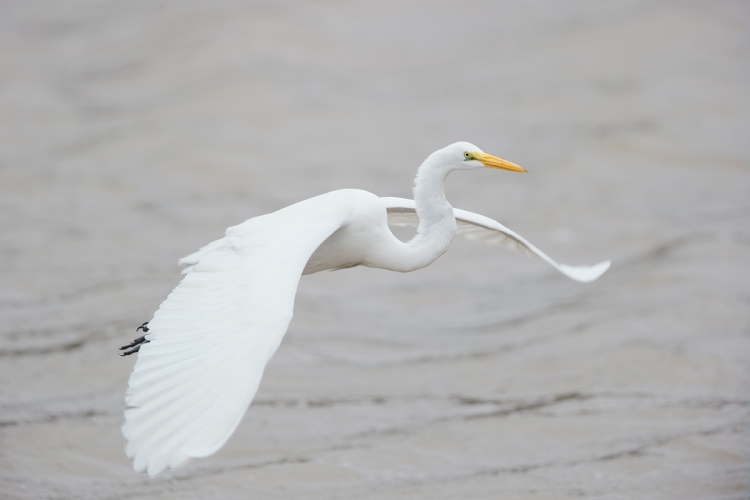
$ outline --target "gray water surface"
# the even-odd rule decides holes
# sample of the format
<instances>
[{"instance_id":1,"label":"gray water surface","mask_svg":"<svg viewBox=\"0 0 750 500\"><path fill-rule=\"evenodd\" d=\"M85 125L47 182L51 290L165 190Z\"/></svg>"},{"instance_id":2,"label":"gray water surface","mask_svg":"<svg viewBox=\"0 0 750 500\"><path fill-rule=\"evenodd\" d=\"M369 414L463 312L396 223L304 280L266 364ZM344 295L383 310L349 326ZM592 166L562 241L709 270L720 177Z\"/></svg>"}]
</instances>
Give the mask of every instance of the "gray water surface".
<instances>
[{"instance_id":1,"label":"gray water surface","mask_svg":"<svg viewBox=\"0 0 750 500\"><path fill-rule=\"evenodd\" d=\"M468 498L741 499L750 493L749 388L750 193L748 4L744 2L621 1L385 2L126 1L2 2L0 8L0 493L3 498L464 499ZM132 471L120 432L124 390L135 359L116 356L180 279L176 261L245 219L330 190L355 186L383 196L408 196L416 167L431 152L460 139L528 168L529 174L489 171L452 174L446 193L452 205L496 218L566 264L615 263L603 279L585 286L571 281L535 259L457 239L447 254L427 269L407 274L360 268L302 278L292 325L238 431L219 453L153 480Z\"/></svg>"}]
</instances>

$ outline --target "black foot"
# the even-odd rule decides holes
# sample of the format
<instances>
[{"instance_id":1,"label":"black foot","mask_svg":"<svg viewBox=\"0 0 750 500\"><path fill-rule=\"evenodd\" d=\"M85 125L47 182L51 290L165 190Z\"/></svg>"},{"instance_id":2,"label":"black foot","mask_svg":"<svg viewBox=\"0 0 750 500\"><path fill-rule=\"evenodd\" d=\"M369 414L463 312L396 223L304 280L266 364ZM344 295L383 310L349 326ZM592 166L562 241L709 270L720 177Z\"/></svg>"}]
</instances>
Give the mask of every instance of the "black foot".
<instances>
[{"instance_id":1,"label":"black foot","mask_svg":"<svg viewBox=\"0 0 750 500\"><path fill-rule=\"evenodd\" d=\"M119 354L122 356L126 356L134 353L139 351L141 344L147 343L151 341L146 339L145 335L136 339L131 343L121 347L118 349L126 352ZM145 333L149 332L148 323L149 322L145 322L136 329L136 333L137 332L142 329Z\"/></svg>"},{"instance_id":2,"label":"black foot","mask_svg":"<svg viewBox=\"0 0 750 500\"><path fill-rule=\"evenodd\" d=\"M141 346L142 345L137 345L136 347L130 350L120 353L120 356L127 356L132 354L138 352ZM121 350L123 349L122 347Z\"/></svg>"}]
</instances>

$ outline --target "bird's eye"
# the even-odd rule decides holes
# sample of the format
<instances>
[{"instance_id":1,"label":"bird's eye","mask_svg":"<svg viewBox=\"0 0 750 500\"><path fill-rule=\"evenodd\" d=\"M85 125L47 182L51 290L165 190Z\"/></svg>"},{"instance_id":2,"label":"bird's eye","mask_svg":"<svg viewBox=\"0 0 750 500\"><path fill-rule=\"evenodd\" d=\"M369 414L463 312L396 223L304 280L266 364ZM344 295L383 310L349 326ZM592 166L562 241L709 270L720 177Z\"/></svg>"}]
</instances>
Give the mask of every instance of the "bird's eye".
<instances>
[{"instance_id":1,"label":"bird's eye","mask_svg":"<svg viewBox=\"0 0 750 500\"><path fill-rule=\"evenodd\" d=\"M464 156L466 160L472 159L471 158L471 156L469 152L464 152Z\"/></svg>"}]
</instances>

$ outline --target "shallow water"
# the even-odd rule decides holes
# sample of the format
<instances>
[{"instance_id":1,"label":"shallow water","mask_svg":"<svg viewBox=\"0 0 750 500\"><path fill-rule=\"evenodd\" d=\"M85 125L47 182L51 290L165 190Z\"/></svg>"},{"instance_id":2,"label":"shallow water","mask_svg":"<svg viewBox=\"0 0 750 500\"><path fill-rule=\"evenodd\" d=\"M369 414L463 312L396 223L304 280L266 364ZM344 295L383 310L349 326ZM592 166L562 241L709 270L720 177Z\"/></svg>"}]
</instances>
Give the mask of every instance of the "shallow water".
<instances>
[{"instance_id":1,"label":"shallow water","mask_svg":"<svg viewBox=\"0 0 750 500\"><path fill-rule=\"evenodd\" d=\"M547 498L736 499L748 496L748 362L749 208L748 4L741 2L325 2L129 2L6 2L0 6L0 378L0 495L4 498ZM360 268L302 278L292 325L238 431L222 451L154 481L131 470L120 431L124 391L134 359L115 356L180 279L175 262L242 220L329 190L356 186L384 196L409 196L415 168L432 150L462 139L528 168L526 175L492 171L453 174L446 190L453 205L498 219L570 265L613 259L613 268L593 285L574 284L537 260L457 239L447 254L430 267L407 275Z\"/></svg>"}]
</instances>

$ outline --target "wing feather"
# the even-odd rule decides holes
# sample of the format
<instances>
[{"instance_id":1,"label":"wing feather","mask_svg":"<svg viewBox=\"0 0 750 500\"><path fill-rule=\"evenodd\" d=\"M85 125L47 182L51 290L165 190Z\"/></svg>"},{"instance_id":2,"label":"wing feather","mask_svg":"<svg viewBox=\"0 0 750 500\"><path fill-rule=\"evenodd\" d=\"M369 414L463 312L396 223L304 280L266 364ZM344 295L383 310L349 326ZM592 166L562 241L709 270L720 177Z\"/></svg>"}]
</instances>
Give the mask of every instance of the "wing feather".
<instances>
[{"instance_id":1,"label":"wing feather","mask_svg":"<svg viewBox=\"0 0 750 500\"><path fill-rule=\"evenodd\" d=\"M126 393L125 421L122 430L127 441L126 450L136 471L147 471L152 478L166 469L179 467L195 457L207 456L218 450L235 430L257 390L266 364L277 348L291 320L297 284L306 263L317 247L344 224L351 210L347 197L338 192L307 200L274 213L252 219L228 229L225 237L210 244L180 261L187 265L184 278L161 305L149 323L148 343L142 344Z\"/></svg>"},{"instance_id":2,"label":"wing feather","mask_svg":"<svg viewBox=\"0 0 750 500\"><path fill-rule=\"evenodd\" d=\"M581 282L591 282L600 277L610 267L611 261L605 261L592 266L573 266L558 263L518 234L494 220L482 215L459 209L454 209L457 225L457 234L464 236L466 239L492 245L501 244L511 249L520 251L540 258L569 278ZM397 226L418 226L419 221L413 200L393 197L380 198L386 206L388 215L388 223Z\"/></svg>"}]
</instances>

